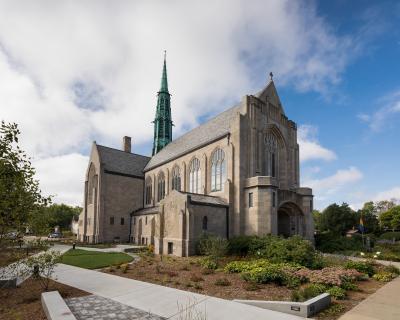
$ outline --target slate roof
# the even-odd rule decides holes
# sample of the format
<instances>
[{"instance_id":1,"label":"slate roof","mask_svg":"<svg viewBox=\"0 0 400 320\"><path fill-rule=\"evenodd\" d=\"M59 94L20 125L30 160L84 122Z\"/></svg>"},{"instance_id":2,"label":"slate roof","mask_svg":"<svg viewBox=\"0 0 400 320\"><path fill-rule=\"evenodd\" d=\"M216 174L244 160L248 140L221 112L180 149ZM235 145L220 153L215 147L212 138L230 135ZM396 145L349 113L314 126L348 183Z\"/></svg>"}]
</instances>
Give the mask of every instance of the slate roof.
<instances>
[{"instance_id":1,"label":"slate roof","mask_svg":"<svg viewBox=\"0 0 400 320\"><path fill-rule=\"evenodd\" d=\"M228 206L228 203L224 200L223 199L218 197L200 194L190 194L191 201L207 204L211 204L223 206Z\"/></svg>"},{"instance_id":2,"label":"slate roof","mask_svg":"<svg viewBox=\"0 0 400 320\"><path fill-rule=\"evenodd\" d=\"M97 149L100 157L100 162L104 165L104 169L110 171L118 173L137 176L144 177L144 168L150 159L149 157L127 152L120 150L100 145L97 145Z\"/></svg>"},{"instance_id":3,"label":"slate roof","mask_svg":"<svg viewBox=\"0 0 400 320\"><path fill-rule=\"evenodd\" d=\"M153 156L144 169L146 171L191 151L214 140L224 136L230 132L230 125L240 108L240 104L225 111L203 124L197 127L176 139L163 148L160 152Z\"/></svg>"}]
</instances>

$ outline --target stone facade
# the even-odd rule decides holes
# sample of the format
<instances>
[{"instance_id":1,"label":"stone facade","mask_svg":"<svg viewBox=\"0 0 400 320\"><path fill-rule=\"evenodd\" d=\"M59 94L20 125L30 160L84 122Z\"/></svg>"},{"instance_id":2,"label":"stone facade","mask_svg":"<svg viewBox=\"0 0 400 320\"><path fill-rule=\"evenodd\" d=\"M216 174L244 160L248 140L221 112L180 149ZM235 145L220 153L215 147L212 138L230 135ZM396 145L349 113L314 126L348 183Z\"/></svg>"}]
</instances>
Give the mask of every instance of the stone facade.
<instances>
[{"instance_id":1,"label":"stone facade","mask_svg":"<svg viewBox=\"0 0 400 320\"><path fill-rule=\"evenodd\" d=\"M228 110L170 143L149 159L136 155L123 158L126 162L141 161L137 167L120 162L122 170L115 168L112 174L102 163L102 154L94 144L86 177L85 190L85 204L79 236L79 240L94 241L128 240L141 245L153 245L156 253L183 256L194 254L196 241L204 231L223 237L275 234L286 236L298 234L313 241L314 227L311 213L313 197L311 188L300 187L299 158L299 147L297 141L297 125L286 117L274 84L271 80L260 93L245 96L240 104ZM125 218L125 225L120 225L120 218ZM109 222L111 216L115 218L113 226ZM117 160L108 159L110 163L116 164ZM88 197L93 197L89 204Z\"/></svg>"}]
</instances>

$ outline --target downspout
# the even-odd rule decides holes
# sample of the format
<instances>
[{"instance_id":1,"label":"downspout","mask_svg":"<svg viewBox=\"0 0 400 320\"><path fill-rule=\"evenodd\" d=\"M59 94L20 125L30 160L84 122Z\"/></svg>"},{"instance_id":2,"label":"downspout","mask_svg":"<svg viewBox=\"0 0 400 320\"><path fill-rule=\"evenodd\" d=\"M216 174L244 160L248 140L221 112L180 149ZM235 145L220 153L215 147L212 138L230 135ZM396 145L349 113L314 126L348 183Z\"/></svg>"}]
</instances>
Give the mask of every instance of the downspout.
<instances>
[{"instance_id":1,"label":"downspout","mask_svg":"<svg viewBox=\"0 0 400 320\"><path fill-rule=\"evenodd\" d=\"M129 226L129 243L131 243L132 226L132 216L133 212L130 213Z\"/></svg>"}]
</instances>

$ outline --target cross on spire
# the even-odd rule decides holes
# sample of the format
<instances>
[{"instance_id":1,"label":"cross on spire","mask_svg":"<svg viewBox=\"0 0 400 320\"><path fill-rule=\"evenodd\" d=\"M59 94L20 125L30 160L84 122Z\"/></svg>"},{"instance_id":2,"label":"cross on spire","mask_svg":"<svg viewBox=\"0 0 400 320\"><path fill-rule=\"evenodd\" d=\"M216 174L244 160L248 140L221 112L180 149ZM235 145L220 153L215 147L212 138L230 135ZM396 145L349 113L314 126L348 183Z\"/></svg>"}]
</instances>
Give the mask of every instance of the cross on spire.
<instances>
[{"instance_id":1,"label":"cross on spire","mask_svg":"<svg viewBox=\"0 0 400 320\"><path fill-rule=\"evenodd\" d=\"M269 74L270 78L270 81L273 81L273 75L272 70Z\"/></svg>"}]
</instances>

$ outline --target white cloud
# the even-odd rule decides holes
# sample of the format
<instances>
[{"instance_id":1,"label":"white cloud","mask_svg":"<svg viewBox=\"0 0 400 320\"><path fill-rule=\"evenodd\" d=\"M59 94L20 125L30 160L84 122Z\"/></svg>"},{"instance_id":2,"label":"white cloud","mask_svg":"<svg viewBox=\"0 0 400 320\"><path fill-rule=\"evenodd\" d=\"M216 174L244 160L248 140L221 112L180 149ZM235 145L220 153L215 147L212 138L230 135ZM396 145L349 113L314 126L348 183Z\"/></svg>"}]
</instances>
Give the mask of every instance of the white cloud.
<instances>
[{"instance_id":1,"label":"white cloud","mask_svg":"<svg viewBox=\"0 0 400 320\"><path fill-rule=\"evenodd\" d=\"M339 189L346 187L358 181L363 178L363 174L358 168L354 167L350 167L347 169L343 169L339 170L334 174L330 176L324 178L318 179L312 179L304 182L304 185L312 187L316 195L321 199L326 195L330 195L334 193Z\"/></svg>"},{"instance_id":2,"label":"white cloud","mask_svg":"<svg viewBox=\"0 0 400 320\"><path fill-rule=\"evenodd\" d=\"M384 127L388 127L387 126L396 114L400 114L400 90L381 98L379 102L380 106L374 113L370 114L359 114L357 117L368 124L371 130L375 132L381 131Z\"/></svg>"},{"instance_id":3,"label":"white cloud","mask_svg":"<svg viewBox=\"0 0 400 320\"><path fill-rule=\"evenodd\" d=\"M73 152L72 154L50 157L43 159L34 160L33 164L36 169L38 177L40 177L40 184L43 194L47 196L50 195L54 196L53 202L60 203L65 203L73 205L82 205L83 199L84 178L88 162L88 157Z\"/></svg>"},{"instance_id":4,"label":"white cloud","mask_svg":"<svg viewBox=\"0 0 400 320\"><path fill-rule=\"evenodd\" d=\"M396 187L394 187L390 189L379 192L372 198L374 202L375 201L388 200L393 200L397 202L400 202L400 186Z\"/></svg>"},{"instance_id":5,"label":"white cloud","mask_svg":"<svg viewBox=\"0 0 400 320\"><path fill-rule=\"evenodd\" d=\"M170 90L172 94L172 114L175 125L174 136L180 135L184 129L195 126L200 116L222 111L246 94L257 91L266 81L266 74L272 69L278 86L289 85L303 91L325 92L340 81L341 75L353 54L354 44L349 36L338 36L316 11L316 4L312 2L272 1L228 1L209 2L193 1L65 1L0 1L0 119L19 123L22 131L22 146L31 154L50 165L51 160L87 152L93 139L103 144L117 146L124 135L131 135L135 144L146 145L151 139L157 92L160 81L163 49L168 51L168 66ZM38 175L46 192L59 194L60 199L73 199L81 188L68 191L59 187L71 182L67 176L59 181L60 186L53 185L44 168L39 168ZM317 141L304 139L302 143L302 160L320 158L330 160L335 158L334 153L320 146ZM64 162L66 170L74 171L72 165ZM81 182L83 178L75 176Z\"/></svg>"},{"instance_id":6,"label":"white cloud","mask_svg":"<svg viewBox=\"0 0 400 320\"><path fill-rule=\"evenodd\" d=\"M317 129L315 126L307 125L303 125L298 127L298 141L300 148L300 161L303 162L310 160L316 160L318 159L327 161L334 160L337 158L336 154L332 151L320 145L317 139Z\"/></svg>"}]
</instances>

